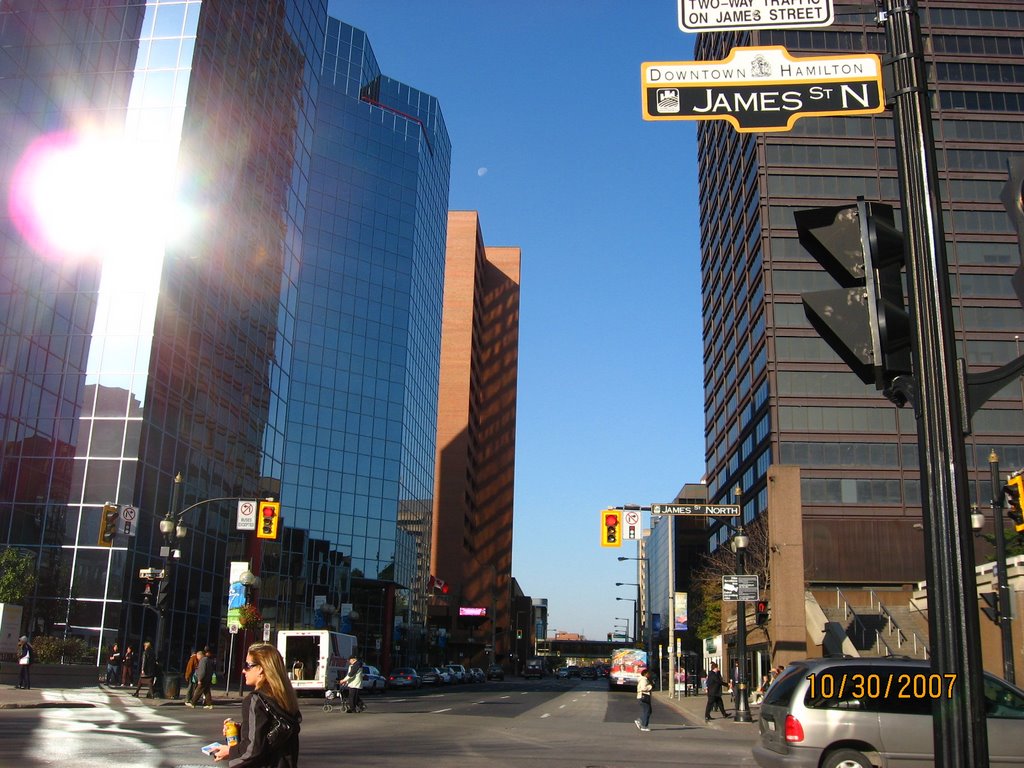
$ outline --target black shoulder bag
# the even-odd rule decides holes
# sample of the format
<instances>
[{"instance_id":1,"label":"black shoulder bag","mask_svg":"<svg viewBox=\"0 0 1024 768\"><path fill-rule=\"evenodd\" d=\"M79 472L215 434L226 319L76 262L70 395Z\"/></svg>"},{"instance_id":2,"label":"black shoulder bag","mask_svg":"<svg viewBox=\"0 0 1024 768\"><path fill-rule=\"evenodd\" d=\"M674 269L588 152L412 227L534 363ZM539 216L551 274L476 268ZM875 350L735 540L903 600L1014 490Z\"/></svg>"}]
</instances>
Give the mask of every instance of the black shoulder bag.
<instances>
[{"instance_id":1,"label":"black shoulder bag","mask_svg":"<svg viewBox=\"0 0 1024 768\"><path fill-rule=\"evenodd\" d=\"M301 713L297 713L294 717L281 711L276 707L267 702L261 694L259 699L269 716L270 726L265 737L265 742L270 749L276 749L284 744L300 731Z\"/></svg>"}]
</instances>

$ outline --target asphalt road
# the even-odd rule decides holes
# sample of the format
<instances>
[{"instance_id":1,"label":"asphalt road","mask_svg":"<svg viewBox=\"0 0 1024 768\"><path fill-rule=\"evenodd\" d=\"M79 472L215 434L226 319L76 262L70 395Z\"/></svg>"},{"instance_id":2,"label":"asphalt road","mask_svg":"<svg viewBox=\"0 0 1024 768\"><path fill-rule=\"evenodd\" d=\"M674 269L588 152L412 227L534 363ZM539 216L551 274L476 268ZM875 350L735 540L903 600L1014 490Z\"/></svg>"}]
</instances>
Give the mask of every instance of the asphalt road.
<instances>
[{"instance_id":1,"label":"asphalt road","mask_svg":"<svg viewBox=\"0 0 1024 768\"><path fill-rule=\"evenodd\" d=\"M545 681L538 682L508 681L367 696L365 713L323 712L321 699L304 698L300 761L302 768L355 765L421 768L478 768L500 766L531 768L658 766L751 766L752 731L692 724L670 705L656 701L650 733L639 732L633 724L639 708L631 693L609 692L603 681ZM239 714L237 701L206 711L170 705L152 706L127 696L98 690L87 694L91 707L0 710L0 765L21 768L57 765L74 768L173 768L213 764L200 751L201 746L219 739L222 719Z\"/></svg>"}]
</instances>

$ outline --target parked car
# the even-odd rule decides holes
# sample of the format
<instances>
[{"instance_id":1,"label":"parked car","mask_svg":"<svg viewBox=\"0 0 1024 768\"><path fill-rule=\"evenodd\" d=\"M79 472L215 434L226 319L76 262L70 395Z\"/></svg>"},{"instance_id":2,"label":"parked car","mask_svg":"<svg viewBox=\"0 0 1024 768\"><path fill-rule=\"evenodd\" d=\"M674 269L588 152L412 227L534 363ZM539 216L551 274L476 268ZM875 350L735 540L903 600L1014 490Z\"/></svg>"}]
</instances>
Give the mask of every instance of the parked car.
<instances>
[{"instance_id":1,"label":"parked car","mask_svg":"<svg viewBox=\"0 0 1024 768\"><path fill-rule=\"evenodd\" d=\"M569 667L560 667L555 670L555 677L559 679L568 679L570 675L569 674Z\"/></svg>"},{"instance_id":2,"label":"parked car","mask_svg":"<svg viewBox=\"0 0 1024 768\"><path fill-rule=\"evenodd\" d=\"M482 669L477 667L472 667L467 670L470 677L471 682L486 682L486 675Z\"/></svg>"},{"instance_id":3,"label":"parked car","mask_svg":"<svg viewBox=\"0 0 1024 768\"><path fill-rule=\"evenodd\" d=\"M491 664L486 671L486 680L495 680L504 681L504 671L500 664Z\"/></svg>"},{"instance_id":4,"label":"parked car","mask_svg":"<svg viewBox=\"0 0 1024 768\"><path fill-rule=\"evenodd\" d=\"M387 688L412 688L417 689L421 687L422 682L418 673L414 668L404 667L400 667L393 670L387 678Z\"/></svg>"},{"instance_id":5,"label":"parked car","mask_svg":"<svg viewBox=\"0 0 1024 768\"><path fill-rule=\"evenodd\" d=\"M451 670L446 666L436 668L437 672L440 677L440 681L442 685L447 685L455 683Z\"/></svg>"},{"instance_id":6,"label":"parked car","mask_svg":"<svg viewBox=\"0 0 1024 768\"><path fill-rule=\"evenodd\" d=\"M416 670L421 681L421 685L428 685L433 686L443 684L443 680L440 671L434 667L422 667Z\"/></svg>"},{"instance_id":7,"label":"parked car","mask_svg":"<svg viewBox=\"0 0 1024 768\"><path fill-rule=\"evenodd\" d=\"M460 664L448 664L447 668L452 678L452 682L455 683L461 684L469 682L469 678L465 667Z\"/></svg>"},{"instance_id":8,"label":"parked car","mask_svg":"<svg viewBox=\"0 0 1024 768\"><path fill-rule=\"evenodd\" d=\"M387 685L387 681L380 673L378 668L368 665L364 665L363 674L363 679L361 687L362 691L370 693L379 692L384 692Z\"/></svg>"},{"instance_id":9,"label":"parked car","mask_svg":"<svg viewBox=\"0 0 1024 768\"><path fill-rule=\"evenodd\" d=\"M927 661L888 657L884 658L822 658L791 663L769 687L761 706L759 721L760 739L753 749L753 758L761 768L792 766L867 768L880 764L930 764L934 758L932 703L946 697L957 681L933 672ZM1024 691L985 672L983 688L989 755L992 765L1024 764Z\"/></svg>"},{"instance_id":10,"label":"parked car","mask_svg":"<svg viewBox=\"0 0 1024 768\"><path fill-rule=\"evenodd\" d=\"M587 666L579 668L579 678L584 679L596 680L598 677L598 673L595 667L591 666Z\"/></svg>"}]
</instances>

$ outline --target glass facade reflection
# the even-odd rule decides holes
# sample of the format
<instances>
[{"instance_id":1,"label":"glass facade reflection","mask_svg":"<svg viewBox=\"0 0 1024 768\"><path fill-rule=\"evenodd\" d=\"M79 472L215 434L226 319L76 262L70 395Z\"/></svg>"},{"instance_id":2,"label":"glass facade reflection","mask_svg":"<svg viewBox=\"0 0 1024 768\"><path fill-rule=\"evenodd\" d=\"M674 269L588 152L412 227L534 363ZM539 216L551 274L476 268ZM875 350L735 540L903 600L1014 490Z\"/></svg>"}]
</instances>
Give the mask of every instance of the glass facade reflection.
<instances>
[{"instance_id":1,"label":"glass facade reflection","mask_svg":"<svg viewBox=\"0 0 1024 768\"><path fill-rule=\"evenodd\" d=\"M722 121L698 126L702 253L707 481L711 502L726 503L731 488L742 487L745 523L767 510L766 472L771 462L801 466L806 572L811 583L910 583L924 577L924 558L920 536L912 527L921 514L916 428L911 408L895 409L872 387L864 386L810 326L801 306L801 293L836 286L798 242L792 212L806 207L850 204L859 195L900 207L895 144L891 114L874 117L803 118L788 133L740 134ZM1024 11L986 0L968 6L948 0L920 0L919 5L929 81L957 349L975 372L1016 358L1024 316L1010 280L1020 261L1016 234L999 198L1009 158L1019 155L1024 124L1024 86L1016 74L1024 64ZM874 10L848 7L828 29L700 34L693 57L700 60L724 59L733 47L784 45L794 56L837 55L846 52L885 52L884 31L875 24ZM1014 383L995 396L972 419L973 432L966 437L971 498L986 508L990 499L988 453L995 446L1005 471L1021 468L1024 413L1021 388ZM716 547L729 537L722 527L713 539Z\"/></svg>"},{"instance_id":2,"label":"glass facade reflection","mask_svg":"<svg viewBox=\"0 0 1024 768\"><path fill-rule=\"evenodd\" d=\"M426 582L421 570L429 551L434 468L450 144L437 100L381 74L365 32L329 18L313 143L313 159L303 239L282 489L297 526L327 544L326 568L306 585L304 604L309 609L318 595L341 610L343 626L360 637L373 664L395 652L413 664L423 616L409 590ZM264 616L275 616L298 596L279 593L276 606L267 605Z\"/></svg>"},{"instance_id":3,"label":"glass facade reflection","mask_svg":"<svg viewBox=\"0 0 1024 768\"><path fill-rule=\"evenodd\" d=\"M437 101L380 75L363 34L328 19L323 0L153 0L115 4L14 0L0 9L0 160L5 174L0 280L0 546L17 546L36 558L38 580L24 604L29 633L83 637L94 648L117 641L136 645L156 632L156 612L143 604L140 568L174 566L161 656L176 667L192 645L223 644L228 562L245 559L260 576L259 607L276 628L331 620L320 604L357 604L347 618L365 643L386 639L414 576L423 520L429 521L449 148ZM237 498L281 498L284 525L277 541L264 543L235 530ZM110 547L98 541L105 501L139 509L129 534L122 526ZM188 535L164 550L157 524L170 511L180 514ZM178 508L171 511L175 475L181 474Z\"/></svg>"}]
</instances>

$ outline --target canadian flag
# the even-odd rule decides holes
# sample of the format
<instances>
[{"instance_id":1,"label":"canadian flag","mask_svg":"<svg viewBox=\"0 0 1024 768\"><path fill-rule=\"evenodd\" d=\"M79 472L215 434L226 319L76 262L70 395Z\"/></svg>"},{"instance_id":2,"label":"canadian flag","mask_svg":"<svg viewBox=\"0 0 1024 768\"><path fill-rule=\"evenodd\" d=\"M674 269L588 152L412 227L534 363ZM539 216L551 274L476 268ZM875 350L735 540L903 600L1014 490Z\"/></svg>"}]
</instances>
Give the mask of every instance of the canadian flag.
<instances>
[{"instance_id":1,"label":"canadian flag","mask_svg":"<svg viewBox=\"0 0 1024 768\"><path fill-rule=\"evenodd\" d=\"M436 590L446 594L448 591L448 585L444 580L440 579L433 575L430 575L428 582L428 590Z\"/></svg>"}]
</instances>

